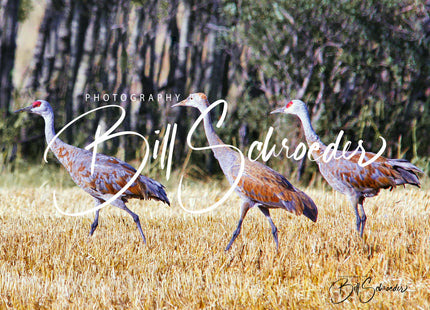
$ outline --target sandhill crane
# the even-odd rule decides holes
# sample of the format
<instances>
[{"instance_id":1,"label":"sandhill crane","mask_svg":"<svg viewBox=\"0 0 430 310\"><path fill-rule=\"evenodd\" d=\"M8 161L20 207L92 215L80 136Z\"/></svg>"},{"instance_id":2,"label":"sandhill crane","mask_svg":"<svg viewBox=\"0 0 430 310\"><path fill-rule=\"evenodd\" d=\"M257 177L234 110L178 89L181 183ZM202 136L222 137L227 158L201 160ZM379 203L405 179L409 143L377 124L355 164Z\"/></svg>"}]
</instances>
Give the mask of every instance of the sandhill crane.
<instances>
[{"instance_id":1,"label":"sandhill crane","mask_svg":"<svg viewBox=\"0 0 430 310\"><path fill-rule=\"evenodd\" d=\"M357 230L362 238L365 224L367 219L363 205L365 198L376 196L380 190L390 188L391 190L398 185L411 184L419 187L420 183L416 173L423 172L418 168L404 159L391 159L380 157L372 163L363 167L358 164L361 153L359 152L350 158L353 152L345 152L343 157L340 156L343 152L337 151L335 157L325 163L322 155L326 147L312 128L308 111L305 103L300 100L292 100L283 107L270 112L277 113L292 114L298 116L302 123L307 143L311 150L311 145L315 143L319 146L318 150L312 149L312 155L318 164L320 172L333 189L337 190L348 197L355 211ZM367 152L364 158L367 161L374 157L375 153Z\"/></svg>"},{"instance_id":2,"label":"sandhill crane","mask_svg":"<svg viewBox=\"0 0 430 310\"><path fill-rule=\"evenodd\" d=\"M297 215L304 215L316 223L317 217L317 208L312 199L303 192L297 189L282 175L270 168L258 162L253 162L245 157L244 170L238 185L235 189L241 198L242 202L239 222L233 235L225 250L228 251L241 230L242 223L249 209L255 206L265 215L271 226L271 230L277 249L278 243L277 228L273 222L269 210L271 208L281 208ZM239 153L227 147L219 147L212 150L230 184L233 184L238 174L241 163L241 159ZM188 106L197 108L202 114L209 105L208 99L204 93L196 93L190 95L184 100L172 106ZM224 145L221 139L216 134L212 124L210 115L208 112L203 119L206 136L208 141L211 146L218 145Z\"/></svg>"},{"instance_id":3,"label":"sandhill crane","mask_svg":"<svg viewBox=\"0 0 430 310\"><path fill-rule=\"evenodd\" d=\"M91 174L92 152L65 143L56 137L50 148L60 162L67 170L75 183L94 198L96 207L108 200L122 189L130 180L135 175L136 171L132 166L116 158L102 154L96 154L94 173ZM118 199L114 200L111 204L129 213L135 222L145 244L146 244L146 239L143 233L138 215L126 207L126 203L130 198L147 199L154 199L170 204L163 185L153 179L140 175L136 180ZM29 112L43 116L45 123L45 135L48 145L55 136L54 123L54 114L52 108L48 102L43 100L37 100L31 105L25 108L15 111L15 113L22 112ZM100 208L95 213L95 219L91 226L90 236L93 234L98 225L99 214Z\"/></svg>"}]
</instances>

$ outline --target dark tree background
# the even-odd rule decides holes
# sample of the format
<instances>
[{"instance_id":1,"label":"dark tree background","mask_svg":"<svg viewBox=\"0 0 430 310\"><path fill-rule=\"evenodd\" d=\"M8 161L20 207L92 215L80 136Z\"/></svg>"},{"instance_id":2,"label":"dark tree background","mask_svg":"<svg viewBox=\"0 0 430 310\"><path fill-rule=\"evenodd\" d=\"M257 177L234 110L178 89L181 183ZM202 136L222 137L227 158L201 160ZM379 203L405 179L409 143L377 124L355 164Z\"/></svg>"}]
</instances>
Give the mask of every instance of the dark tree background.
<instances>
[{"instance_id":1,"label":"dark tree background","mask_svg":"<svg viewBox=\"0 0 430 310\"><path fill-rule=\"evenodd\" d=\"M86 0L46 0L45 12L40 24L32 62L19 90L12 84L17 26L32 9L32 1L2 0L0 16L0 109L3 116L0 127L1 165L6 166L22 159L39 158L44 146L40 119L11 115L10 110L28 105L33 99L44 98L53 104L59 128L82 113L101 105L119 104L127 110L127 117L121 129L137 131L152 140L161 139L167 124L178 123L174 162L178 168L186 155L185 138L198 112L187 109L170 109L176 101L174 94L179 94L183 100L190 92L202 91L208 94L210 100L225 99L230 103L228 121L218 132L224 141L238 146L245 151L254 140L263 140L269 127L274 125L276 133L271 141L279 145L283 137L289 138L292 148L302 139L297 121L290 117L269 117L269 112L289 99L300 98L308 103L316 130L327 143L333 141L340 130L344 130L347 140L364 140L368 149L378 151L380 144L378 136L382 135L388 142L387 156L408 158L427 171L430 151L427 134L430 130L430 71L429 52L430 30L430 1L355 0L346 2L317 0L303 1L278 1L174 0L108 1ZM114 112L104 111L68 130L63 137L67 142L81 146L90 141L98 124L109 126L117 116ZM122 136L118 141L107 142L103 151L131 160L142 157L138 139ZM283 161L271 161L283 173L308 171L308 176L315 171L315 166ZM161 96L161 100L147 101L113 101L112 94L139 94ZM210 171L217 169L209 152L204 154L193 154L193 163ZM110 94L110 102L93 100L96 94ZM196 143L207 144L201 130L196 137ZM170 94L174 100L165 99Z\"/></svg>"}]
</instances>

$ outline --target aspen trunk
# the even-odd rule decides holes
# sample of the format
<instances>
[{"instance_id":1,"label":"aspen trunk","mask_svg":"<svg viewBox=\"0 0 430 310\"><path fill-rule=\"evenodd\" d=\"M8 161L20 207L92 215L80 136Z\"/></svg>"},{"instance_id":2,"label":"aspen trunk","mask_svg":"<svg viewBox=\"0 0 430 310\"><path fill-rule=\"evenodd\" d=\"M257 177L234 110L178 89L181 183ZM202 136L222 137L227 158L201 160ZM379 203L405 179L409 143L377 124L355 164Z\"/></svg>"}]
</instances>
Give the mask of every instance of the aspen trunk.
<instances>
[{"instance_id":1,"label":"aspen trunk","mask_svg":"<svg viewBox=\"0 0 430 310\"><path fill-rule=\"evenodd\" d=\"M0 95L0 112L3 117L7 117L13 89L12 72L14 66L14 62L16 46L16 38L18 23L18 10L20 1L10 0L4 0L1 2L0 21Z\"/></svg>"},{"instance_id":2,"label":"aspen trunk","mask_svg":"<svg viewBox=\"0 0 430 310\"><path fill-rule=\"evenodd\" d=\"M178 142L175 148L176 162L182 157L188 128L193 119L187 117L187 109L170 109L176 94L181 95L180 101L189 91L206 91L212 100L229 91L229 83L220 80L228 76L229 63L216 46L221 24L219 13L220 0L212 0L204 7L198 6L191 0L175 0L167 5L159 0L148 0L143 6L128 0L112 2L77 0L64 0L60 4L56 1L48 0L39 32L37 45L34 52L31 73L26 82L28 92L37 93L62 109L55 109L59 124L65 124L89 109L106 104L121 104L127 111L127 117L118 130L132 130L151 137L156 130L162 130L169 123L178 123ZM104 110L97 113L94 120L72 127L66 131L66 139L69 143L90 141L99 123L107 125L118 116L118 111ZM116 154L120 148L126 158L133 158L139 138L133 137L122 137L116 142L107 141L99 150ZM170 100L158 99L157 94L170 96ZM130 94L137 94L137 101L131 102ZM123 102L118 98L123 93L128 99ZM118 96L114 102L113 93ZM81 133L87 133L84 138Z\"/></svg>"}]
</instances>

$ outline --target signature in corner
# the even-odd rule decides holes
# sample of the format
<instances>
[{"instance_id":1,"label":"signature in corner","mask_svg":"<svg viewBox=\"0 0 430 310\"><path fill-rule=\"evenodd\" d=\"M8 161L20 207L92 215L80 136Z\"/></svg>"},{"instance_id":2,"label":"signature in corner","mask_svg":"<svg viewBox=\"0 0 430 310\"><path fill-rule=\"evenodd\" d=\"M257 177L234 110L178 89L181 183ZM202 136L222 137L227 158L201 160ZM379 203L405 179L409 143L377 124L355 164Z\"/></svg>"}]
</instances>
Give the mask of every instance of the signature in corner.
<instances>
[{"instance_id":1,"label":"signature in corner","mask_svg":"<svg viewBox=\"0 0 430 310\"><path fill-rule=\"evenodd\" d=\"M374 297L376 293L384 291L389 292L395 292L404 293L408 290L408 286L403 286L399 284L391 285L384 285L383 283L379 283L379 285L373 286L371 284L372 280L371 276L364 277L352 276L343 276L331 283L329 290L330 295L330 299L332 303L337 304L342 303L351 297L355 293L361 303L367 303L371 301ZM358 281L362 278L365 279L362 281Z\"/></svg>"}]
</instances>

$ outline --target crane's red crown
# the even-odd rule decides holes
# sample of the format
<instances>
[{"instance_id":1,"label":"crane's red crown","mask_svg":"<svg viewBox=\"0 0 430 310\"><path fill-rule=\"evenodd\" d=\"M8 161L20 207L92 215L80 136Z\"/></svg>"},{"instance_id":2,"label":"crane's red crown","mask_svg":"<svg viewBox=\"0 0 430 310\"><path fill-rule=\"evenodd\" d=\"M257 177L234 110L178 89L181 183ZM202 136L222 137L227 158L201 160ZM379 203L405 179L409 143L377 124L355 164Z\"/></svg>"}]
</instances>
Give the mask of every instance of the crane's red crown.
<instances>
[{"instance_id":1,"label":"crane's red crown","mask_svg":"<svg viewBox=\"0 0 430 310\"><path fill-rule=\"evenodd\" d=\"M202 98L200 99L207 100L207 96L205 94L201 93L199 93L199 96Z\"/></svg>"},{"instance_id":2,"label":"crane's red crown","mask_svg":"<svg viewBox=\"0 0 430 310\"><path fill-rule=\"evenodd\" d=\"M293 102L294 101L291 101L287 103L286 108L288 108L292 106Z\"/></svg>"},{"instance_id":3,"label":"crane's red crown","mask_svg":"<svg viewBox=\"0 0 430 310\"><path fill-rule=\"evenodd\" d=\"M40 106L41 105L41 101L36 101L32 103L32 107L35 108Z\"/></svg>"}]
</instances>

